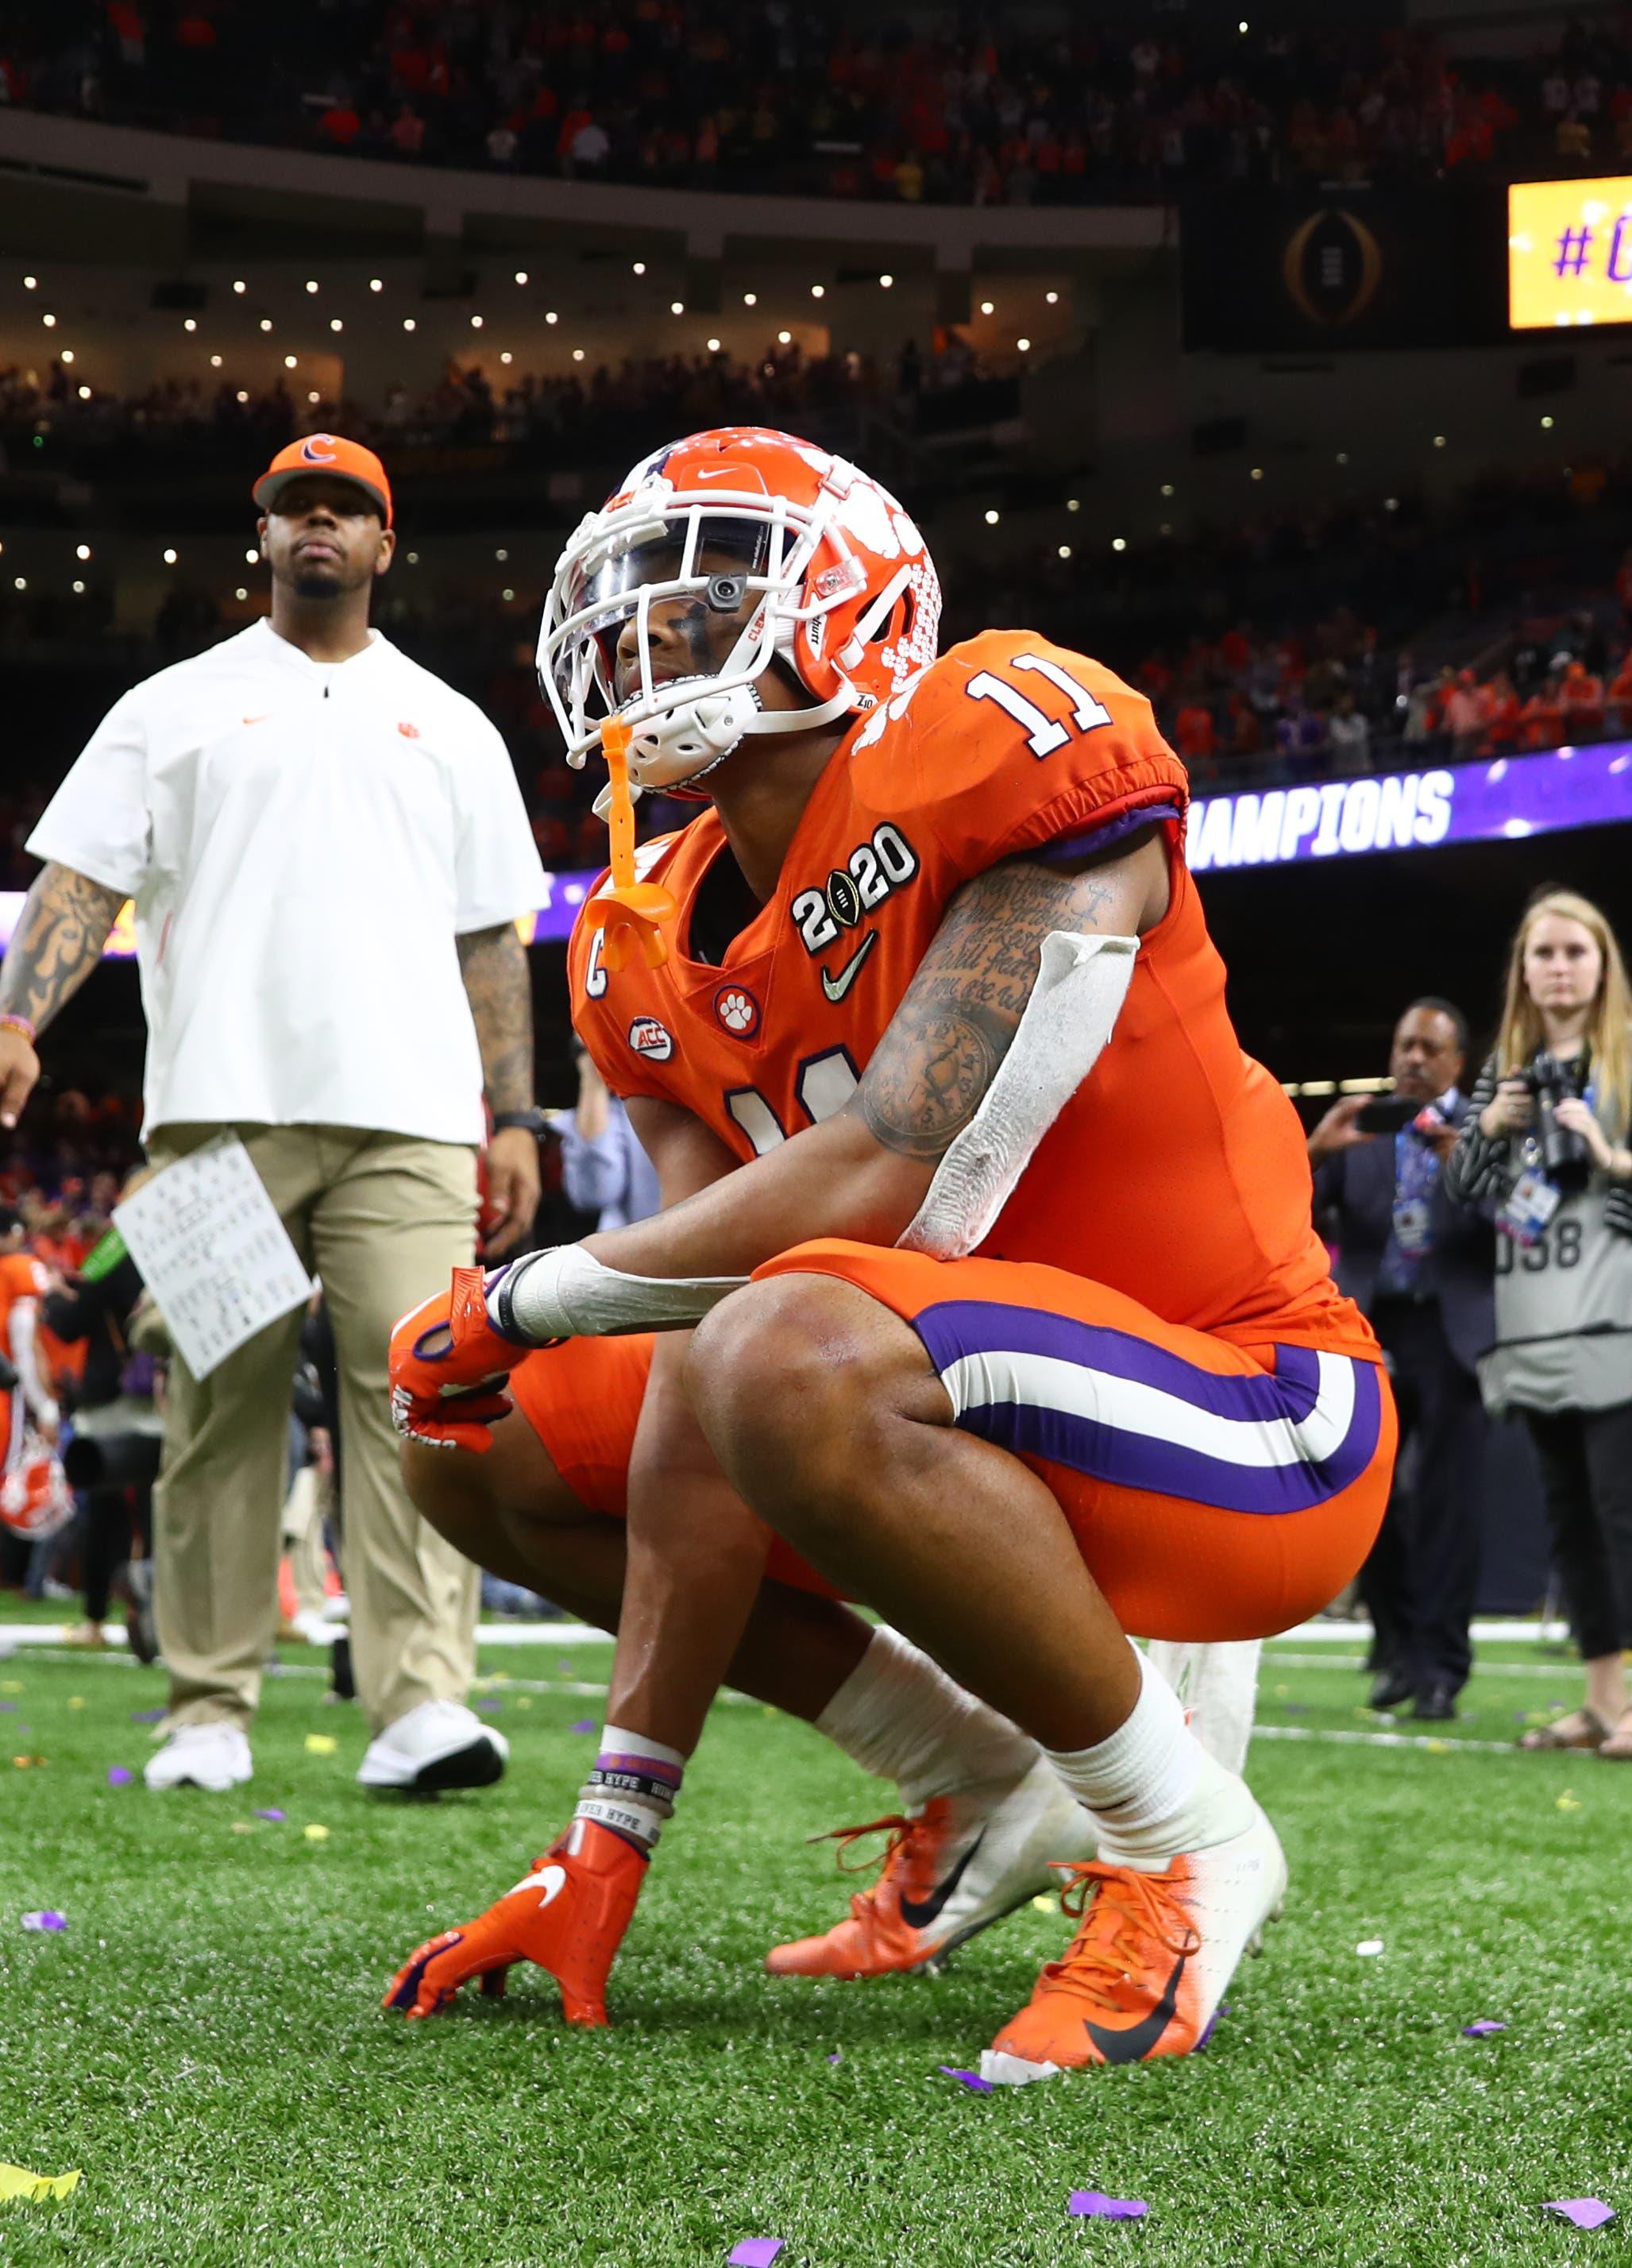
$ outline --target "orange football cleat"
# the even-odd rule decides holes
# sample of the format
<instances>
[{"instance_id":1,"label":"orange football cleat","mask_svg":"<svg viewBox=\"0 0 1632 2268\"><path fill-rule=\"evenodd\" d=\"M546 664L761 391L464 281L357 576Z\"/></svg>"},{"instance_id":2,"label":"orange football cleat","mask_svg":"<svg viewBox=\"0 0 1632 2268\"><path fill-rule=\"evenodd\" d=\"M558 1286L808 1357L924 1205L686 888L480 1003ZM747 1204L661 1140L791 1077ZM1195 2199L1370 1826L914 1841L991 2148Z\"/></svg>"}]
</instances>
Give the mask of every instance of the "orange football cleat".
<instances>
[{"instance_id":1,"label":"orange football cleat","mask_svg":"<svg viewBox=\"0 0 1632 2268\"><path fill-rule=\"evenodd\" d=\"M1273 1829L1257 1806L1248 1828L1221 1845L1177 1857L1159 1874L1098 1861L1069 1868L1062 1905L1080 1924L1063 1960L1045 1965L1030 2002L1005 2026L982 2059L981 2075L995 2082L1018 2084L1092 2064L1122 2064L1190 2052L1202 2043L1242 1953L1261 1949L1265 1926L1281 1911L1286 1883L1286 1866Z\"/></svg>"},{"instance_id":2,"label":"orange football cleat","mask_svg":"<svg viewBox=\"0 0 1632 2268\"><path fill-rule=\"evenodd\" d=\"M450 2005L460 1984L479 1976L483 1994L503 1994L510 1965L525 1959L547 1970L560 1986L563 2018L571 2026L606 2026L605 1990L611 1966L635 1908L648 1863L646 1856L621 1837L590 1821L575 1819L523 1881L476 1919L422 1944L395 1976L382 2005L415 2019L432 2015Z\"/></svg>"},{"instance_id":3,"label":"orange football cleat","mask_svg":"<svg viewBox=\"0 0 1632 2268\"><path fill-rule=\"evenodd\" d=\"M866 1826L835 1830L840 1866L857 1837L878 1832L889 1833L878 1881L851 1897L849 1914L824 1934L776 1947L766 1957L771 1974L856 1977L913 1971L942 1956L1052 1883L1050 1861L1086 1856L1092 1847L1092 1822L1042 1759L1016 1784L933 1798L916 1816L891 1815Z\"/></svg>"}]
</instances>

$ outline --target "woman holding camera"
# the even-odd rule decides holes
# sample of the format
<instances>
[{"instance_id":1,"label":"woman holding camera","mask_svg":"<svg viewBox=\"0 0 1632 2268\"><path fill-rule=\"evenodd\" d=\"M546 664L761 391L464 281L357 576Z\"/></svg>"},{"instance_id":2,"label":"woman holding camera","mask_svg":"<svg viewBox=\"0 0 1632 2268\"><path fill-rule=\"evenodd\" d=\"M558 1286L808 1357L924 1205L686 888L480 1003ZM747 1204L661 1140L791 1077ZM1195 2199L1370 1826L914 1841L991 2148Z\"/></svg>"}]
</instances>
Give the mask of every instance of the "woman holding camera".
<instances>
[{"instance_id":1,"label":"woman holding camera","mask_svg":"<svg viewBox=\"0 0 1632 2268\"><path fill-rule=\"evenodd\" d=\"M1575 892L1547 890L1527 907L1511 947L1497 1047L1481 1071L1460 1138L1444 1170L1445 1188L1456 1201L1493 1205L1497 1233L1495 1344L1480 1362L1481 1388L1492 1415L1522 1412L1537 1447L1558 1566L1587 1674L1584 1705L1520 1741L1527 1749L1593 1749L1602 1756L1632 1761L1632 1717L1621 1654L1632 1642L1632 998L1621 951L1602 912Z\"/></svg>"}]
</instances>

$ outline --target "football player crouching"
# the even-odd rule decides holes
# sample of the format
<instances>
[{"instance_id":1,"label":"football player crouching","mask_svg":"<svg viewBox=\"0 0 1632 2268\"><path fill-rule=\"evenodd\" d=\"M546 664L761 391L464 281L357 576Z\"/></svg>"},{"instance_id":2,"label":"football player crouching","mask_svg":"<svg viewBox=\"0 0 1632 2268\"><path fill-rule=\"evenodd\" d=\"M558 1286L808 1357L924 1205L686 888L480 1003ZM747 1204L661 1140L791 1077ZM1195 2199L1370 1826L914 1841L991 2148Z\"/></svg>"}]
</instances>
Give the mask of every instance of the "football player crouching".
<instances>
[{"instance_id":1,"label":"football player crouching","mask_svg":"<svg viewBox=\"0 0 1632 2268\"><path fill-rule=\"evenodd\" d=\"M455 1282L397 1327L393 1394L421 1507L454 1541L618 1633L607 1727L573 1821L515 1891L409 1957L386 2003L417 2015L525 1958L556 1977L570 2020L603 2021L606 1977L713 1695L724 1679L814 1722L904 1798L880 1881L834 1930L771 1955L772 1968L846 1976L915 1965L1031 1893L1055 1860L1076 1931L986 2057L1000 2080L1187 2051L1203 2036L1235 1962L1280 1908L1286 1873L1275 1834L1238 1774L1197 1741L1168 1682L1128 1636L1243 1653L1327 1601L1363 1559L1386 1502L1395 1432L1375 1340L1334 1285L1312 1226L1302 1131L1277 1084L1240 1052L1181 844L1187 782L1142 699L1101 666L1025 632L989 632L936 658L938 585L919 531L866 475L787 435L732 428L657 452L575 535L559 563L540 639L540 669L577 762L620 720L636 784L705 799L693 823L643 852L643 880L660 894L652 950L633 953L587 909L569 954L575 1023L658 1169L665 1205L652 1219ZM840 1598L877 1608L891 1628L874 1633Z\"/></svg>"}]
</instances>

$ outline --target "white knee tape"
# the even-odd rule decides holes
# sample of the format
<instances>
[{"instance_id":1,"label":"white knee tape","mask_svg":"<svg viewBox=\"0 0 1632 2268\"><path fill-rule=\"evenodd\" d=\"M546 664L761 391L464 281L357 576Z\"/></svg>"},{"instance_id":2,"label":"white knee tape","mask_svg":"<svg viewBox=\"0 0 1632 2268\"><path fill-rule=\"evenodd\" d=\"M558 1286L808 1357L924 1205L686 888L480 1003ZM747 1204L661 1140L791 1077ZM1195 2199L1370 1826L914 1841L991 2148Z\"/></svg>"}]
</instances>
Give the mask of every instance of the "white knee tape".
<instances>
[{"instance_id":1,"label":"white knee tape","mask_svg":"<svg viewBox=\"0 0 1632 2268\"><path fill-rule=\"evenodd\" d=\"M1130 983L1138 948L1137 938L1051 933L1043 940L1039 974L1011 1045L972 1122L947 1148L918 1213L898 1241L900 1247L942 1259L967 1256L987 1236L1031 1158L1062 1109L1088 1075L1111 1035Z\"/></svg>"}]
</instances>

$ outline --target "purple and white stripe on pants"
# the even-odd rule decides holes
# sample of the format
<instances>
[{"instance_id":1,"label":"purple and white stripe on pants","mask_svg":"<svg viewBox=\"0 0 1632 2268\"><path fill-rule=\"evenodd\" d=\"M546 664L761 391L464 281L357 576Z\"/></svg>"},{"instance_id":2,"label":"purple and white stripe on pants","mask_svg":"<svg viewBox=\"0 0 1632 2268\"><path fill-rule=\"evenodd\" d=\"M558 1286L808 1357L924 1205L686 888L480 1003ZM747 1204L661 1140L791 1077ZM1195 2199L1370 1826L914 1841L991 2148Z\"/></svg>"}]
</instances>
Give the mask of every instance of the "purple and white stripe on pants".
<instances>
[{"instance_id":1,"label":"purple and white stripe on pants","mask_svg":"<svg viewBox=\"0 0 1632 2268\"><path fill-rule=\"evenodd\" d=\"M1037 1455L1104 1482L1253 1514L1278 1514L1306 1510L1340 1492L1363 1474L1377 1449L1381 1425L1380 1386L1372 1364L1342 1354L1279 1344L1274 1373L1225 1374L1193 1364L1172 1350L1123 1330L1000 1302L952 1300L928 1307L911 1319L952 1399L957 1425L1014 1452Z\"/></svg>"}]
</instances>

